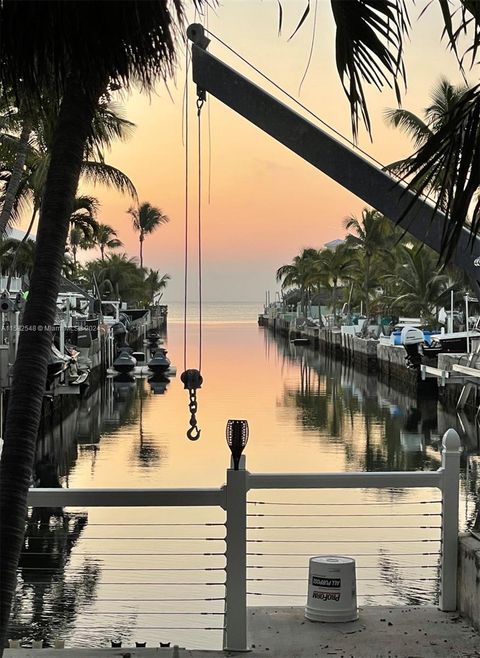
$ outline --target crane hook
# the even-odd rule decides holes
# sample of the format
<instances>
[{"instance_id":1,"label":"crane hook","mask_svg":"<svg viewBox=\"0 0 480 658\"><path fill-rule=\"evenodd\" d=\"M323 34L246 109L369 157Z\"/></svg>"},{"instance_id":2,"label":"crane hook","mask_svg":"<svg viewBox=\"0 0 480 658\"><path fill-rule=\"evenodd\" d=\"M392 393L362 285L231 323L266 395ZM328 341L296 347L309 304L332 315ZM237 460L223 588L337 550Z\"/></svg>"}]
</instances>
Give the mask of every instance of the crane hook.
<instances>
[{"instance_id":1,"label":"crane hook","mask_svg":"<svg viewBox=\"0 0 480 658\"><path fill-rule=\"evenodd\" d=\"M190 428L186 434L189 440L194 441L198 440L200 437L201 431L196 425L191 427Z\"/></svg>"}]
</instances>

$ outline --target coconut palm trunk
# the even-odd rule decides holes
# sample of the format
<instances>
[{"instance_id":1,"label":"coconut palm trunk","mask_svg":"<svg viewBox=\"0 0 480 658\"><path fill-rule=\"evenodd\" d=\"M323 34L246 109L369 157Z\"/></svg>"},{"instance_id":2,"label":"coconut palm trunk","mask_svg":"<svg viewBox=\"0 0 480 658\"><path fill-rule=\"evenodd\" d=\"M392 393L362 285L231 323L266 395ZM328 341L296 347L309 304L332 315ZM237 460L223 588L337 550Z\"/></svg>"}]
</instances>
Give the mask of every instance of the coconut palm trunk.
<instances>
[{"instance_id":1,"label":"coconut palm trunk","mask_svg":"<svg viewBox=\"0 0 480 658\"><path fill-rule=\"evenodd\" d=\"M2 557L0 565L0 656L6 640L9 613L16 586L16 572L24 535L28 489L31 483L37 437L46 382L47 366L53 339L49 329L54 324L62 263L74 198L78 183L85 145L91 126L95 104L106 85L99 86L88 98L74 77L67 81L59 113L55 140L53 144L38 228L36 255L31 280L31 285L23 319L25 330L21 332L7 412L3 452L0 464L0 553Z\"/></svg>"},{"instance_id":2,"label":"coconut palm trunk","mask_svg":"<svg viewBox=\"0 0 480 658\"><path fill-rule=\"evenodd\" d=\"M140 254L139 252L140 260L140 267L143 268L143 249L144 235L143 231L140 231L139 241L140 245Z\"/></svg>"},{"instance_id":3,"label":"coconut palm trunk","mask_svg":"<svg viewBox=\"0 0 480 658\"><path fill-rule=\"evenodd\" d=\"M27 155L28 143L32 129L32 123L26 118L23 123L17 151L14 164L12 170L11 176L6 189L4 202L0 216L0 236L4 235L10 218L20 184Z\"/></svg>"}]
</instances>

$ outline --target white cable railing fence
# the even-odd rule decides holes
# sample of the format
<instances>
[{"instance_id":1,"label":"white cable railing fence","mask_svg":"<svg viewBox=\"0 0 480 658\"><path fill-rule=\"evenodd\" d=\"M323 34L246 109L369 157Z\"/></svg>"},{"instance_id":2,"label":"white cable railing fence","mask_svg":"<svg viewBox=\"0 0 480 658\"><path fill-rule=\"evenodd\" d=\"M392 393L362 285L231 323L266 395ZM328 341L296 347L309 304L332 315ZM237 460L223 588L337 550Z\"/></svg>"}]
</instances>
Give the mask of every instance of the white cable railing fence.
<instances>
[{"instance_id":1,"label":"white cable railing fence","mask_svg":"<svg viewBox=\"0 0 480 658\"><path fill-rule=\"evenodd\" d=\"M442 465L437 471L291 474L248 473L243 456L238 470L228 469L225 487L206 489L31 489L29 499L32 511L19 570L19 586L12 629L18 635L29 626L31 638L47 625L56 636L103 637L112 640L130 639L133 632L157 633L156 638L209 648L208 634L213 632L227 650L247 650L247 605L303 605L306 599L308 558L320 554L346 554L356 559L360 604L394 600L438 602L441 611L456 609L456 592L460 440L455 430L448 430L443 439ZM57 535L41 533L43 508L88 508L91 514L68 512L60 519ZM77 597L69 625L59 626L62 605ZM35 604L32 586L52 592L48 605ZM360 493L370 492L374 498L362 503ZM419 501L418 490L425 492ZM401 489L405 497L397 499Z\"/></svg>"}]
</instances>

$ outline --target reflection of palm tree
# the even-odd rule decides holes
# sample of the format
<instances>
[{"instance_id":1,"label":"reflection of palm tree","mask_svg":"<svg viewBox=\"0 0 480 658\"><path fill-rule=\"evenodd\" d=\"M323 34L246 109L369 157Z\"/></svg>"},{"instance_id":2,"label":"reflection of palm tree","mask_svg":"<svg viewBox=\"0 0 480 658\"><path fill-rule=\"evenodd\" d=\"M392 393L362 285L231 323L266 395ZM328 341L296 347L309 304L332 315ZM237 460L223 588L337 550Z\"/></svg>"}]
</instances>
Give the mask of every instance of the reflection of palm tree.
<instances>
[{"instance_id":1,"label":"reflection of palm tree","mask_svg":"<svg viewBox=\"0 0 480 658\"><path fill-rule=\"evenodd\" d=\"M145 388L145 380L141 379L137 389L139 401L139 437L140 441L138 455L139 465L143 467L156 466L160 458L160 452L156 446L150 441L146 441L143 428L143 406L144 400L147 396L147 392Z\"/></svg>"},{"instance_id":2,"label":"reflection of palm tree","mask_svg":"<svg viewBox=\"0 0 480 658\"><path fill-rule=\"evenodd\" d=\"M86 513L75 514L65 513L60 523L50 523L49 512L46 516L35 507L27 522L24 544L19 564L21 579L12 612L11 629L17 635L25 639L43 638L47 644L51 644L56 637L65 633L68 628L72 628L83 604L93 602L100 575L100 567L85 560L82 566L75 570L75 575L70 579L67 570L74 549L89 521ZM30 589L31 597L27 595Z\"/></svg>"}]
</instances>

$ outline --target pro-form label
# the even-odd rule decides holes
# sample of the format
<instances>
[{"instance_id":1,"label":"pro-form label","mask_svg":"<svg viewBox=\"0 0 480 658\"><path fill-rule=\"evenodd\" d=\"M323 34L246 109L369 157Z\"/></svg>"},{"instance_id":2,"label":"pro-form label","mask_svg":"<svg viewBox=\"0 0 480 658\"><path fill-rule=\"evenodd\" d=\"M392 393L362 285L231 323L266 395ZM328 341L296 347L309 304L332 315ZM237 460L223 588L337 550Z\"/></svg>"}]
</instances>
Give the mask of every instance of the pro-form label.
<instances>
[{"instance_id":1,"label":"pro-form label","mask_svg":"<svg viewBox=\"0 0 480 658\"><path fill-rule=\"evenodd\" d=\"M317 599L325 601L333 601L338 602L340 599L340 592L313 591L312 596L315 599Z\"/></svg>"},{"instance_id":2,"label":"pro-form label","mask_svg":"<svg viewBox=\"0 0 480 658\"><path fill-rule=\"evenodd\" d=\"M312 585L327 588L341 588L341 578L329 578L316 576L312 576Z\"/></svg>"}]
</instances>

